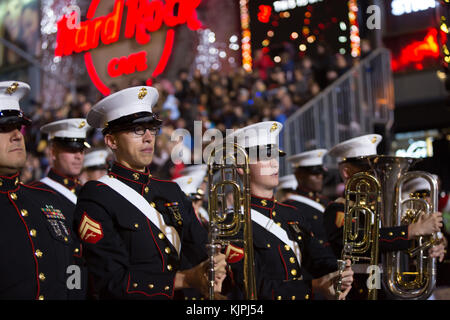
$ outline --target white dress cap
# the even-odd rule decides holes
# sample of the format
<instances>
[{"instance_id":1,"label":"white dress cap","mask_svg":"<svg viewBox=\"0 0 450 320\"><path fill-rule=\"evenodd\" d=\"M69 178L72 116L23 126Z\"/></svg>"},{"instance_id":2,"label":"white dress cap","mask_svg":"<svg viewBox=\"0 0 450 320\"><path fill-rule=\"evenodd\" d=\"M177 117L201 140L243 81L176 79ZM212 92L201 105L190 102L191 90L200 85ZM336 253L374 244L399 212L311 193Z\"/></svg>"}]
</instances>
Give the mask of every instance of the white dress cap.
<instances>
[{"instance_id":1,"label":"white dress cap","mask_svg":"<svg viewBox=\"0 0 450 320\"><path fill-rule=\"evenodd\" d=\"M336 145L329 150L328 154L333 157L338 159L338 163L344 161L348 158L352 158L368 156L377 154L377 148L378 144L382 141L382 136L375 134L369 134L350 139L342 142Z\"/></svg>"},{"instance_id":2,"label":"white dress cap","mask_svg":"<svg viewBox=\"0 0 450 320\"><path fill-rule=\"evenodd\" d=\"M0 83L0 111L7 110L15 110L19 111L21 110L19 102L30 90L30 86L24 82L14 81L4 81Z\"/></svg>"},{"instance_id":3,"label":"white dress cap","mask_svg":"<svg viewBox=\"0 0 450 320\"><path fill-rule=\"evenodd\" d=\"M402 190L402 197L407 197L408 195L417 191L423 190L430 191L431 187L429 183L425 179L420 177L415 177L417 178L410 179L406 181L403 185ZM434 174L431 175L437 180L438 176Z\"/></svg>"},{"instance_id":4,"label":"white dress cap","mask_svg":"<svg viewBox=\"0 0 450 320\"><path fill-rule=\"evenodd\" d=\"M297 179L296 178L294 174L290 174L279 178L279 184L277 188L278 190L283 189L289 189L296 190L298 185Z\"/></svg>"},{"instance_id":5,"label":"white dress cap","mask_svg":"<svg viewBox=\"0 0 450 320\"><path fill-rule=\"evenodd\" d=\"M291 164L293 168L300 167L319 166L323 165L323 158L327 152L327 150L325 149L315 149L317 150L313 150L305 152L304 152L288 157L287 159Z\"/></svg>"},{"instance_id":6,"label":"white dress cap","mask_svg":"<svg viewBox=\"0 0 450 320\"><path fill-rule=\"evenodd\" d=\"M108 157L111 153L109 150L105 149L98 149L100 150L95 150L90 152L85 155L84 160L83 167L85 168L101 166L105 166L107 164L106 161Z\"/></svg>"},{"instance_id":7,"label":"white dress cap","mask_svg":"<svg viewBox=\"0 0 450 320\"><path fill-rule=\"evenodd\" d=\"M279 134L283 126L280 122L272 121L266 121L253 124L239 129L235 131L231 134L226 136L226 143L231 142L236 138L236 142L241 146L245 148L250 148L258 146L274 145L278 146L279 142Z\"/></svg>"},{"instance_id":8,"label":"white dress cap","mask_svg":"<svg viewBox=\"0 0 450 320\"><path fill-rule=\"evenodd\" d=\"M157 103L159 96L157 89L147 86L138 86L121 90L111 95L104 98L92 107L87 116L87 121L92 127L99 128L105 128L109 122L123 117L141 112L152 112L153 106Z\"/></svg>"},{"instance_id":9,"label":"white dress cap","mask_svg":"<svg viewBox=\"0 0 450 320\"><path fill-rule=\"evenodd\" d=\"M187 166L181 170L180 174L183 176L188 175L194 175L199 174L205 176L207 172L207 165L205 164L200 164L198 165L191 165Z\"/></svg>"},{"instance_id":10,"label":"white dress cap","mask_svg":"<svg viewBox=\"0 0 450 320\"><path fill-rule=\"evenodd\" d=\"M202 183L203 181L204 175L198 174L194 175L188 175L177 178L172 181L176 182L179 185L181 189L187 196L198 193L198 189Z\"/></svg>"},{"instance_id":11,"label":"white dress cap","mask_svg":"<svg viewBox=\"0 0 450 320\"><path fill-rule=\"evenodd\" d=\"M86 135L90 127L84 118L69 118L71 119L66 119L55 121L45 125L40 128L41 132L48 134L49 140L56 138L67 138L82 139L86 139Z\"/></svg>"}]
</instances>

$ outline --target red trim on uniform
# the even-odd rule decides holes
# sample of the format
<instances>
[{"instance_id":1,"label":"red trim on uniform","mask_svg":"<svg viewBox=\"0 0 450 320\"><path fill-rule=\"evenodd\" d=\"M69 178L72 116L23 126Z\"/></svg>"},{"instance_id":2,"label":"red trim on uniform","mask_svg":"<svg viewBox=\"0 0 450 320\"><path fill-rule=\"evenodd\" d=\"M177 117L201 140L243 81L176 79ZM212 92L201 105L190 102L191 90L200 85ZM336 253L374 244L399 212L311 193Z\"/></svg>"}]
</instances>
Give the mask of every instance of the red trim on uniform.
<instances>
[{"instance_id":1,"label":"red trim on uniform","mask_svg":"<svg viewBox=\"0 0 450 320\"><path fill-rule=\"evenodd\" d=\"M278 248L280 255L281 258L285 269L286 275L286 280L289 280L289 277L286 263L285 262L281 252L281 248L279 244L278 247Z\"/></svg>"},{"instance_id":2,"label":"red trim on uniform","mask_svg":"<svg viewBox=\"0 0 450 320\"><path fill-rule=\"evenodd\" d=\"M36 190L39 190L49 192L53 194L56 194L56 192L52 190L41 188L36 187L28 185L20 184L21 185L24 187Z\"/></svg>"},{"instance_id":3,"label":"red trim on uniform","mask_svg":"<svg viewBox=\"0 0 450 320\"><path fill-rule=\"evenodd\" d=\"M146 292L142 291L134 290L136 291L130 291L129 289L131 277L131 274L129 273L128 281L127 286L126 292L129 294L133 294L137 293L138 294L142 294L146 296L150 297L158 295L162 295L166 296L170 298L172 298L173 294L170 297L168 294L164 293L160 293L150 294Z\"/></svg>"},{"instance_id":4,"label":"red trim on uniform","mask_svg":"<svg viewBox=\"0 0 450 320\"><path fill-rule=\"evenodd\" d=\"M19 176L19 172L16 173L12 176L8 176L0 175L0 178L7 179L11 180L17 178Z\"/></svg>"},{"instance_id":5,"label":"red trim on uniform","mask_svg":"<svg viewBox=\"0 0 450 320\"><path fill-rule=\"evenodd\" d=\"M79 185L80 183L78 182L78 178L72 177L62 174L54 168L53 167L49 170L52 171L57 175L61 177L66 178L72 181L74 184Z\"/></svg>"},{"instance_id":6,"label":"red trim on uniform","mask_svg":"<svg viewBox=\"0 0 450 320\"><path fill-rule=\"evenodd\" d=\"M26 229L28 238L30 242L32 250L32 255L35 261L36 271L35 277L36 275L37 290L36 299L38 299L40 291L40 285L38 275L39 271L38 270L38 263L37 258L35 255L35 249L34 244L30 236L30 232L27 225L20 212L15 202L8 197L9 201L12 203L16 210L20 219L21 219Z\"/></svg>"},{"instance_id":7,"label":"red trim on uniform","mask_svg":"<svg viewBox=\"0 0 450 320\"><path fill-rule=\"evenodd\" d=\"M176 182L169 180L165 180L159 179L152 177L149 178L151 179L162 182L168 182L176 184Z\"/></svg>"},{"instance_id":8,"label":"red trim on uniform","mask_svg":"<svg viewBox=\"0 0 450 320\"><path fill-rule=\"evenodd\" d=\"M0 193L5 194L9 194L11 192L17 192L19 189L20 185L18 185L16 189L4 191L0 191Z\"/></svg>"},{"instance_id":9,"label":"red trim on uniform","mask_svg":"<svg viewBox=\"0 0 450 320\"><path fill-rule=\"evenodd\" d=\"M147 185L143 183L138 181L129 179L122 176L118 174L111 172L109 174L114 176L116 177L120 177L120 178L131 182L140 184L144 186L145 185Z\"/></svg>"},{"instance_id":10,"label":"red trim on uniform","mask_svg":"<svg viewBox=\"0 0 450 320\"><path fill-rule=\"evenodd\" d=\"M294 206L289 205L278 202L277 201L278 204L284 206L292 208L296 210L297 210L299 209Z\"/></svg>"},{"instance_id":11,"label":"red trim on uniform","mask_svg":"<svg viewBox=\"0 0 450 320\"><path fill-rule=\"evenodd\" d=\"M263 207L255 204L251 204L251 206L253 206L264 209L268 210L272 210L274 208L272 207L273 208Z\"/></svg>"},{"instance_id":12,"label":"red trim on uniform","mask_svg":"<svg viewBox=\"0 0 450 320\"><path fill-rule=\"evenodd\" d=\"M203 223L202 223L200 218L198 214L192 204L191 203L192 207L192 208L197 219L201 226L202 225L203 227Z\"/></svg>"},{"instance_id":13,"label":"red trim on uniform","mask_svg":"<svg viewBox=\"0 0 450 320\"><path fill-rule=\"evenodd\" d=\"M83 248L82 243L80 243L79 252L79 254L73 254L73 256L78 258L82 258L82 254Z\"/></svg>"},{"instance_id":14,"label":"red trim on uniform","mask_svg":"<svg viewBox=\"0 0 450 320\"><path fill-rule=\"evenodd\" d=\"M162 270L164 273L165 269L164 257L162 253L162 252L159 247L155 238L153 232L151 228L150 222L148 218L146 218L147 223L151 234L155 244L158 249L159 252L161 257L162 263Z\"/></svg>"},{"instance_id":15,"label":"red trim on uniform","mask_svg":"<svg viewBox=\"0 0 450 320\"><path fill-rule=\"evenodd\" d=\"M96 185L97 187L100 186L107 186L107 185L103 183L100 183Z\"/></svg>"},{"instance_id":16,"label":"red trim on uniform","mask_svg":"<svg viewBox=\"0 0 450 320\"><path fill-rule=\"evenodd\" d=\"M39 185L44 185L44 183L42 183L42 182L38 180L39 181L34 181L27 184L28 186L35 187Z\"/></svg>"}]
</instances>

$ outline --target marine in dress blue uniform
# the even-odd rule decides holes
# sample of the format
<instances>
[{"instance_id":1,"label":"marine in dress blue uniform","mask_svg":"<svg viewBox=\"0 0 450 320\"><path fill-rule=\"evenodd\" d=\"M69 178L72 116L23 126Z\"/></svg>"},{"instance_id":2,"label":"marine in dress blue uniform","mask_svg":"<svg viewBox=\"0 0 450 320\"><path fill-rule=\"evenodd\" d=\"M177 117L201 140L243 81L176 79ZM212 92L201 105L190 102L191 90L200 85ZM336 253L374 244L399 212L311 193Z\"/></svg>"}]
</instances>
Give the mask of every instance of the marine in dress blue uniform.
<instances>
[{"instance_id":1,"label":"marine in dress blue uniform","mask_svg":"<svg viewBox=\"0 0 450 320\"><path fill-rule=\"evenodd\" d=\"M80 175L79 179L81 182L83 184L90 180L96 180L106 174L111 161L112 155L109 149L102 148L98 148L96 149L91 149L84 155L83 169Z\"/></svg>"},{"instance_id":2,"label":"marine in dress blue uniform","mask_svg":"<svg viewBox=\"0 0 450 320\"><path fill-rule=\"evenodd\" d=\"M315 285L317 278L328 279L327 286L320 287L322 294L330 299L330 289L333 280L337 275L337 262L331 251L320 244L311 231L311 227L295 207L276 201L273 196L273 188L270 197L263 197L255 193L257 186L264 183L272 183L274 188L278 183L278 157L274 154L285 155L278 148L278 135L282 128L282 123L269 121L259 123L242 128L227 137L227 141L236 138L238 144L245 148L250 157L251 212L257 288L258 299L288 300L307 300L314 297L315 290L319 291ZM234 244L226 248L226 254L232 270L232 277L237 285L243 282L242 262L244 251ZM257 153L257 159L251 157ZM270 166L264 167L270 161Z\"/></svg>"},{"instance_id":3,"label":"marine in dress blue uniform","mask_svg":"<svg viewBox=\"0 0 450 320\"><path fill-rule=\"evenodd\" d=\"M319 191L322 189L324 169L323 164L323 159L328 150L325 149L317 149L290 156L288 159L295 171L295 175L298 183L294 193L290 195L285 202L290 205L298 208L300 213L305 216L305 218L311 226L314 234L321 244L326 246L329 245L323 225L323 214L325 210L325 197L321 196ZM305 190L313 183L315 190ZM302 179L309 180L304 182Z\"/></svg>"},{"instance_id":4,"label":"marine in dress blue uniform","mask_svg":"<svg viewBox=\"0 0 450 320\"><path fill-rule=\"evenodd\" d=\"M0 157L0 206L2 210L0 217L0 248L2 255L0 262L0 299L53 300L73 299L72 292L67 284L68 278L68 267L74 264L73 254L74 235L70 229L70 223L63 210L63 205L55 192L22 184L19 180L19 169L25 165L26 154L24 138L21 132L22 126L29 126L32 122L25 117L20 109L19 101L30 89L28 84L16 81L0 82L0 137L2 150Z\"/></svg>"},{"instance_id":5,"label":"marine in dress blue uniform","mask_svg":"<svg viewBox=\"0 0 450 320\"><path fill-rule=\"evenodd\" d=\"M146 168L151 162L155 136L162 122L151 110L158 98L158 91L151 87L132 87L108 96L96 104L87 115L87 121L93 127L103 129L106 143L114 153L116 161L109 170L108 174L97 181L89 181L83 187L79 195L75 216L77 229L84 246L84 254L93 280L93 288L99 299L164 299L185 298L185 292L176 288L195 288L205 293L206 278L206 253L207 233L198 220L190 202L175 182L156 179ZM222 260L216 262L225 273L225 258L222 254ZM179 285L180 274L184 276L186 285ZM126 138L129 143L122 143Z\"/></svg>"},{"instance_id":6,"label":"marine in dress blue uniform","mask_svg":"<svg viewBox=\"0 0 450 320\"><path fill-rule=\"evenodd\" d=\"M47 124L40 128L41 133L48 137L53 163L46 177L38 181L32 182L30 185L55 192L60 197L63 204L63 210L66 214L71 230L74 231L73 222L73 215L77 199L77 195L81 189L82 185L79 179L83 163L85 150L91 147L86 140L87 133L90 128L84 118L72 118L55 121ZM77 237L75 237L74 257L77 264L81 267L82 273L82 285L79 291L80 300L86 297L88 281L88 272L82 257L82 247L81 243Z\"/></svg>"},{"instance_id":7,"label":"marine in dress blue uniform","mask_svg":"<svg viewBox=\"0 0 450 320\"><path fill-rule=\"evenodd\" d=\"M175 182L179 185L181 189L192 203L193 207L198 219L204 227L208 230L209 224L209 218L207 210L203 207L203 202L205 195L205 190L206 184L205 180L206 176L206 167L202 165L195 165L196 167L199 166L197 170L192 169L187 175L184 175L173 180Z\"/></svg>"},{"instance_id":8,"label":"marine in dress blue uniform","mask_svg":"<svg viewBox=\"0 0 450 320\"><path fill-rule=\"evenodd\" d=\"M346 181L354 174L358 172L370 171L371 169L367 161L364 161L365 157L377 154L377 145L381 142L382 136L375 134L369 134L347 140L336 145L329 152L330 156L337 158L339 165L339 170L344 181ZM324 214L324 224L328 239L335 255L339 258L342 254L343 244L343 228L345 212L344 199L339 198L335 201L330 203L327 207ZM379 252L400 251L410 248L412 244L411 239L414 235L410 234L411 229L411 225L402 225L404 226L386 227L379 228ZM367 299L367 290L366 281L367 277L365 264L361 268L355 269L355 280L353 288L348 297L355 300ZM378 295L379 299L384 299L383 290Z\"/></svg>"}]
</instances>

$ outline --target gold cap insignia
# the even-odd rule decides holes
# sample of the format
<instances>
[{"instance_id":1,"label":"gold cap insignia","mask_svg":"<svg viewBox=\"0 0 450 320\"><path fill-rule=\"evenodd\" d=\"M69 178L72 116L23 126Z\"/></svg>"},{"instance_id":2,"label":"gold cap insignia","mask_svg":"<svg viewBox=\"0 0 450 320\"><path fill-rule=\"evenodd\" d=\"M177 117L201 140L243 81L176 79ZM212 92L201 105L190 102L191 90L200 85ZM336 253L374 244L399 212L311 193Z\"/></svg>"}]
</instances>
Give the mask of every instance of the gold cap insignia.
<instances>
[{"instance_id":1,"label":"gold cap insignia","mask_svg":"<svg viewBox=\"0 0 450 320\"><path fill-rule=\"evenodd\" d=\"M147 94L147 89L145 88L141 88L138 94L138 98L141 99L143 99Z\"/></svg>"},{"instance_id":2,"label":"gold cap insignia","mask_svg":"<svg viewBox=\"0 0 450 320\"><path fill-rule=\"evenodd\" d=\"M6 89L6 93L10 95L12 95L17 89L19 85L19 83L15 82L11 85L11 86Z\"/></svg>"},{"instance_id":3,"label":"gold cap insignia","mask_svg":"<svg viewBox=\"0 0 450 320\"><path fill-rule=\"evenodd\" d=\"M318 155L318 157L321 157L323 153L321 152L319 152Z\"/></svg>"},{"instance_id":4,"label":"gold cap insignia","mask_svg":"<svg viewBox=\"0 0 450 320\"><path fill-rule=\"evenodd\" d=\"M190 177L187 182L187 184L193 183L191 182L193 181L192 177Z\"/></svg>"},{"instance_id":5,"label":"gold cap insignia","mask_svg":"<svg viewBox=\"0 0 450 320\"><path fill-rule=\"evenodd\" d=\"M274 132L278 127L277 123L273 123L270 129L270 132Z\"/></svg>"},{"instance_id":6,"label":"gold cap insignia","mask_svg":"<svg viewBox=\"0 0 450 320\"><path fill-rule=\"evenodd\" d=\"M83 121L79 124L78 128L82 129L80 128L82 128L87 124L85 123L87 122Z\"/></svg>"},{"instance_id":7,"label":"gold cap insignia","mask_svg":"<svg viewBox=\"0 0 450 320\"><path fill-rule=\"evenodd\" d=\"M374 145L377 141L377 137L374 136L371 141Z\"/></svg>"}]
</instances>

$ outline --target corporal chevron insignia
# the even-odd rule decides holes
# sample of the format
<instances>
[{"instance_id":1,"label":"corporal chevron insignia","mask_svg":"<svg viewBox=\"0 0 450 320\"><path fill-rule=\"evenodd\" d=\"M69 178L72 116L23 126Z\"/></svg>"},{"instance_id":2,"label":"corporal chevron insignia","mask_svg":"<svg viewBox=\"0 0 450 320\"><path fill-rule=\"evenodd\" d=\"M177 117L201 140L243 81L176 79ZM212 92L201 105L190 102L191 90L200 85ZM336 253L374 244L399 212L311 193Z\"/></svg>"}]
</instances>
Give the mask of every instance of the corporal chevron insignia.
<instances>
[{"instance_id":1,"label":"corporal chevron insignia","mask_svg":"<svg viewBox=\"0 0 450 320\"><path fill-rule=\"evenodd\" d=\"M85 213L84 212L78 231L79 235L82 240L86 242L94 244L96 243L103 238L103 233L102 229L101 224L91 218Z\"/></svg>"},{"instance_id":2,"label":"corporal chevron insignia","mask_svg":"<svg viewBox=\"0 0 450 320\"><path fill-rule=\"evenodd\" d=\"M227 263L235 263L240 261L244 257L244 253L245 254L243 249L232 244L229 244L226 249L225 254Z\"/></svg>"}]
</instances>

